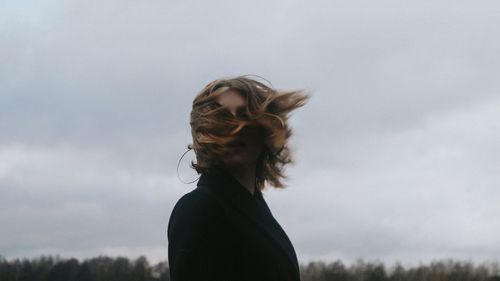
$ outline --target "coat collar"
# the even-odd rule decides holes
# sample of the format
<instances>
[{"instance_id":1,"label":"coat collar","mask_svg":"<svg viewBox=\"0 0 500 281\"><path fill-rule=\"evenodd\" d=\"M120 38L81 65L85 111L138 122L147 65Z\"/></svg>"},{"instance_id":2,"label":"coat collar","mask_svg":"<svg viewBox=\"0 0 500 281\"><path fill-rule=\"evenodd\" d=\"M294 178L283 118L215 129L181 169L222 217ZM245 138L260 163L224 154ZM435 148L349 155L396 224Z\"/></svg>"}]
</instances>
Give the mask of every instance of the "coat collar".
<instances>
[{"instance_id":1,"label":"coat collar","mask_svg":"<svg viewBox=\"0 0 500 281\"><path fill-rule=\"evenodd\" d=\"M245 216L268 236L288 258L299 275L299 268L297 258L293 247L286 234L282 229L274 218L262 195L261 191L256 189L253 195L237 180L228 172L220 168L214 168L202 174L197 184L198 187L209 187L219 197L230 203L232 207L244 214Z\"/></svg>"}]
</instances>

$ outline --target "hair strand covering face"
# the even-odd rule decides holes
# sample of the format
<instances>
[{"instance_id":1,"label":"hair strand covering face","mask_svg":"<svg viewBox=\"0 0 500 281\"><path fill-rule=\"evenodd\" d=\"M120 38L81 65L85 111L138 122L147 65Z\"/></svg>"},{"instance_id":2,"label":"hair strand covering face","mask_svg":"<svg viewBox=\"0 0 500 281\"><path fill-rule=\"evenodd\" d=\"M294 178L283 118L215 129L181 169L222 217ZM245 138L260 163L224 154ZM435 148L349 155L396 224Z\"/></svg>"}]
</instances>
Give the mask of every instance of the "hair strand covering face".
<instances>
[{"instance_id":1,"label":"hair strand covering face","mask_svg":"<svg viewBox=\"0 0 500 281\"><path fill-rule=\"evenodd\" d=\"M248 77L250 75L245 75L234 78L218 79L205 86L196 96L193 102L190 121L193 142L191 146L196 154L197 163L191 162L191 166L200 174L207 171L212 167L223 166L222 158L230 151L226 144L234 140L239 131L249 124L261 126L265 133L266 144L257 161L256 178L256 186L260 191L264 188L266 182L277 188L285 187L282 179L286 178L283 167L294 161L288 146L288 140L293 133L287 123L290 113L305 104L309 97L303 90L289 91L279 91L270 86ZM242 94L246 100L246 106L243 117L235 116L217 102L217 97L229 90L235 90Z\"/></svg>"}]
</instances>

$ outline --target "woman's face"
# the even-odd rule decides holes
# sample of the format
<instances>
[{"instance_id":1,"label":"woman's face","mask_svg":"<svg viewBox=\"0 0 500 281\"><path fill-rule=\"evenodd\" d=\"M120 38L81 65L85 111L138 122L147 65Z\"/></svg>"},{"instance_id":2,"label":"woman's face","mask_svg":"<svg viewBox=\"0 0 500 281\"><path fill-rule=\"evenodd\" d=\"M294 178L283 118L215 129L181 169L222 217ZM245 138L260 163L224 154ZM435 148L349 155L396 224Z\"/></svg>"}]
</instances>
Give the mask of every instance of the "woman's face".
<instances>
[{"instance_id":1,"label":"woman's face","mask_svg":"<svg viewBox=\"0 0 500 281\"><path fill-rule=\"evenodd\" d=\"M228 144L229 152L224 158L223 161L226 166L233 167L238 167L255 165L262 150L265 144L265 132L263 127L255 124L249 124L243 128L236 136L236 139L232 142ZM228 90L220 95L217 99L217 102L222 106L227 108L235 117L241 117L238 115L245 111L246 101L243 95L234 90Z\"/></svg>"}]
</instances>

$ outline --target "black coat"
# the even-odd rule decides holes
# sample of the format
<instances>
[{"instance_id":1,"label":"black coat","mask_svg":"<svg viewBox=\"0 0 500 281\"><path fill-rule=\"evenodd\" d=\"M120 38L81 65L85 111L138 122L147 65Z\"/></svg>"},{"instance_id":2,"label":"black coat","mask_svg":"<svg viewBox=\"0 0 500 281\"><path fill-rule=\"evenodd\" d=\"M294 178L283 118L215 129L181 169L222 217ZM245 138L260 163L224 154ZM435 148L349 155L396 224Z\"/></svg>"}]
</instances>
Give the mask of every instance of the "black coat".
<instances>
[{"instance_id":1,"label":"black coat","mask_svg":"<svg viewBox=\"0 0 500 281\"><path fill-rule=\"evenodd\" d=\"M261 192L257 191L253 195L233 177L228 173L221 170L215 170L202 174L196 189L182 196L176 204L171 214L168 225L168 256L171 281L300 281L300 275L298 263L295 251L288 237L279 224L274 218L263 197Z\"/></svg>"}]
</instances>

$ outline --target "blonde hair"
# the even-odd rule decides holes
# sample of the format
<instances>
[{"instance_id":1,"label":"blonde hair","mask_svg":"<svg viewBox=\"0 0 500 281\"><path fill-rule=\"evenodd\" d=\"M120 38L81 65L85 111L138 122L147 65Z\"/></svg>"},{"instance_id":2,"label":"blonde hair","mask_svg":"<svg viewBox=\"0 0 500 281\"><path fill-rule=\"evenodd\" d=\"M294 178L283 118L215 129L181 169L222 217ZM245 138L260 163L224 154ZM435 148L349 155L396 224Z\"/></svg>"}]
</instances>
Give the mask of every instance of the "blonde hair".
<instances>
[{"instance_id":1,"label":"blonde hair","mask_svg":"<svg viewBox=\"0 0 500 281\"><path fill-rule=\"evenodd\" d=\"M244 126L255 123L261 126L265 131L266 144L257 162L256 177L256 186L259 190L263 190L266 182L277 188L285 187L283 180L285 178L284 167L293 161L287 141L293 133L287 122L291 111L304 105L309 97L303 90L289 91L279 91L270 86L244 75L233 78L218 79L205 86L196 96L193 102L190 121L193 144L188 146L195 151L197 163L191 162L191 166L200 174L206 172L213 167L223 166L222 159L228 151L227 144L235 139L236 135ZM245 119L234 115L216 101L217 97L229 90L235 90L242 94L246 100Z\"/></svg>"}]
</instances>

